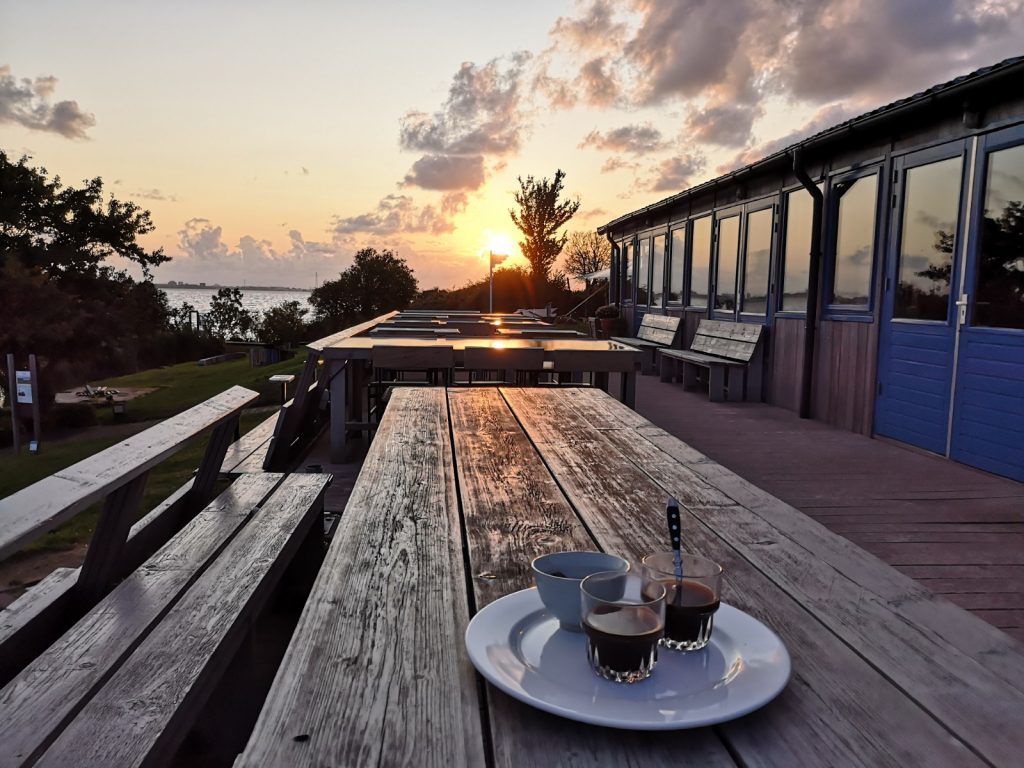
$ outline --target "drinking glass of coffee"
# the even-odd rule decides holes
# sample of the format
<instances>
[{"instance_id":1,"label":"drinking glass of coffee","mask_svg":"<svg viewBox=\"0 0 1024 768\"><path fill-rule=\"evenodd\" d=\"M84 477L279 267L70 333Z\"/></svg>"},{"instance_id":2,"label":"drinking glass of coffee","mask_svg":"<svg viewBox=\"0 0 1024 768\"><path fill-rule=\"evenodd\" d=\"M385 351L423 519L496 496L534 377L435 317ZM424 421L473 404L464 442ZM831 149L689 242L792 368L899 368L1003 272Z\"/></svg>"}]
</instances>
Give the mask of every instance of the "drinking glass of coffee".
<instances>
[{"instance_id":1,"label":"drinking glass of coffee","mask_svg":"<svg viewBox=\"0 0 1024 768\"><path fill-rule=\"evenodd\" d=\"M645 595L655 596L664 593L665 611L665 633L660 643L669 649L686 651L699 650L707 646L712 634L714 613L719 609L722 572L722 567L712 560L685 553L681 554L683 579L679 580L676 571L673 552L662 552L648 555L642 559L642 575Z\"/></svg>"},{"instance_id":2,"label":"drinking glass of coffee","mask_svg":"<svg viewBox=\"0 0 1024 768\"><path fill-rule=\"evenodd\" d=\"M665 624L664 589L657 583L648 584L645 591L645 581L638 575L616 571L596 573L587 577L580 584L582 607L582 626L587 639L587 654L592 670L603 678L620 683L634 683L648 678L657 661L658 642L663 633Z\"/></svg>"}]
</instances>

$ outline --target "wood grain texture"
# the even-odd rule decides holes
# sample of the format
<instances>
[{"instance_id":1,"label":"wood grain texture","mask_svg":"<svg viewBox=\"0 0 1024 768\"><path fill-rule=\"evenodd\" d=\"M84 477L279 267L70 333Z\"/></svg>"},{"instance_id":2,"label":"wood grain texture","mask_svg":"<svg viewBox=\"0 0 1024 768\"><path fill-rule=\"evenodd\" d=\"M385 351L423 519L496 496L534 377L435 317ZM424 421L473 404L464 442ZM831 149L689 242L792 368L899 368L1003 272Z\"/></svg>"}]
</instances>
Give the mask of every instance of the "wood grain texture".
<instances>
[{"instance_id":1,"label":"wood grain texture","mask_svg":"<svg viewBox=\"0 0 1024 768\"><path fill-rule=\"evenodd\" d=\"M535 556L553 551L597 549L497 390L493 389L448 390L455 455L477 610L504 595L533 585L529 564ZM593 766L612 765L661 766L732 766L736 765L714 733L709 728L684 734L660 734L624 732L577 724L568 727L565 720L526 706L488 685L488 706L495 765Z\"/></svg>"},{"instance_id":2,"label":"wood grain texture","mask_svg":"<svg viewBox=\"0 0 1024 768\"><path fill-rule=\"evenodd\" d=\"M237 469L240 464L262 448L265 455L267 445L273 436L280 412L275 412L274 414L250 430L229 446L221 466L221 472L225 474L242 474L245 470ZM258 466L262 467L262 457Z\"/></svg>"},{"instance_id":3,"label":"wood grain texture","mask_svg":"<svg viewBox=\"0 0 1024 768\"><path fill-rule=\"evenodd\" d=\"M287 476L238 533L73 720L41 758L37 766L137 766L162 762L172 755L201 712L210 692L231 660L246 631L318 519L330 475L305 474Z\"/></svg>"},{"instance_id":4,"label":"wood grain texture","mask_svg":"<svg viewBox=\"0 0 1024 768\"><path fill-rule=\"evenodd\" d=\"M352 337L363 333L388 320L397 315L398 311L393 311L381 315L366 322L349 327L339 332L312 342L306 348L313 352L319 353L339 342Z\"/></svg>"},{"instance_id":5,"label":"wood grain texture","mask_svg":"<svg viewBox=\"0 0 1024 768\"><path fill-rule=\"evenodd\" d=\"M1012 764L1020 744L1006 735L1024 730L1024 647L983 621L931 592L855 545L653 426L640 424L634 415L612 401L605 411L620 417L623 431L607 433L624 453L633 449L638 436L678 460L737 503L736 509L693 508L693 515L725 539L746 558L947 727L995 765ZM582 393L578 397L596 400L595 393Z\"/></svg>"},{"instance_id":6,"label":"wood grain texture","mask_svg":"<svg viewBox=\"0 0 1024 768\"><path fill-rule=\"evenodd\" d=\"M873 416L876 381L878 323L830 321L822 320L816 338L814 384L814 417L832 425L862 434L871 435L873 430Z\"/></svg>"},{"instance_id":7,"label":"wood grain texture","mask_svg":"<svg viewBox=\"0 0 1024 768\"><path fill-rule=\"evenodd\" d=\"M776 317L773 321L771 337L771 350L768 363L769 377L768 402L791 411L799 411L801 391L801 376L803 361L804 329L806 322L803 318L792 318Z\"/></svg>"},{"instance_id":8,"label":"wood grain texture","mask_svg":"<svg viewBox=\"0 0 1024 768\"><path fill-rule=\"evenodd\" d=\"M793 678L779 698L752 716L718 727L738 759L749 765L871 765L875 766L936 765L964 766L985 764L927 713L808 612L802 606L689 510L683 520L684 546L721 562L726 570L725 599L773 627L785 641L793 660ZM503 389L503 394L576 509L603 547L637 559L647 552L666 549L663 514L666 496L685 492L676 479L632 461L635 429L596 429L577 408L566 408L557 391ZM601 461L610 469L593 473L591 466ZM626 445L619 445L616 435L626 438ZM731 510L713 506L725 515Z\"/></svg>"},{"instance_id":9,"label":"wood grain texture","mask_svg":"<svg viewBox=\"0 0 1024 768\"><path fill-rule=\"evenodd\" d=\"M5 685L47 646L62 633L69 623L66 618L71 606L73 590L78 578L79 568L57 568L0 612L0 687Z\"/></svg>"},{"instance_id":10,"label":"wood grain texture","mask_svg":"<svg viewBox=\"0 0 1024 768\"><path fill-rule=\"evenodd\" d=\"M132 573L64 635L0 691L0 766L16 766L36 758L104 683L176 601L281 480L281 475L264 474L241 477L148 561Z\"/></svg>"},{"instance_id":11,"label":"wood grain texture","mask_svg":"<svg viewBox=\"0 0 1024 768\"><path fill-rule=\"evenodd\" d=\"M258 397L257 392L236 386L216 396L25 488L0 501L0 560L145 472L196 439L206 430L236 416L239 411Z\"/></svg>"},{"instance_id":12,"label":"wood grain texture","mask_svg":"<svg viewBox=\"0 0 1024 768\"><path fill-rule=\"evenodd\" d=\"M477 687L471 668L461 649L468 618L468 603L445 391L439 388L398 388L393 394L253 734L236 766L417 765L442 767L485 764Z\"/></svg>"}]
</instances>

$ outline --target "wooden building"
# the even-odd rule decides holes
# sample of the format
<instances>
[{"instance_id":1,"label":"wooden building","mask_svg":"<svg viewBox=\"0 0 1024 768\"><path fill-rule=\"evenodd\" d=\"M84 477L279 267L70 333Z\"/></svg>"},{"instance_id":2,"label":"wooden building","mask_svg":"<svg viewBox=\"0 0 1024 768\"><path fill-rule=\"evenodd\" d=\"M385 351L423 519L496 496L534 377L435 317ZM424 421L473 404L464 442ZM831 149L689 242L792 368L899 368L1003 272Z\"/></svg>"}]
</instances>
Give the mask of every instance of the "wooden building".
<instances>
[{"instance_id":1,"label":"wooden building","mask_svg":"<svg viewBox=\"0 0 1024 768\"><path fill-rule=\"evenodd\" d=\"M743 168L613 220L599 229L613 244L612 293L634 331L646 312L683 316L685 347L702 317L765 325L765 401L855 432L892 438L1024 482L1024 56L990 66L842 123Z\"/></svg>"}]
</instances>

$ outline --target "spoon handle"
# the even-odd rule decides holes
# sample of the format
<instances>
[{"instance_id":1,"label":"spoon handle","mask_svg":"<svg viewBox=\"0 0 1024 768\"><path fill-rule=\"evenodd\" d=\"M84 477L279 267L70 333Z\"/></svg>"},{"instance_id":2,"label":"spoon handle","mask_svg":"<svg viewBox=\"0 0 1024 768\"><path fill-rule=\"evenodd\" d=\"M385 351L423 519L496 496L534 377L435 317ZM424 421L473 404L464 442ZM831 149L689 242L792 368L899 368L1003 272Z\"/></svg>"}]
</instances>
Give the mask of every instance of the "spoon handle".
<instances>
[{"instance_id":1,"label":"spoon handle","mask_svg":"<svg viewBox=\"0 0 1024 768\"><path fill-rule=\"evenodd\" d=\"M681 536L680 513L678 502L674 499L670 499L667 508L667 517L671 543L672 546L676 580L683 579L681 554L680 550L681 544Z\"/></svg>"}]
</instances>

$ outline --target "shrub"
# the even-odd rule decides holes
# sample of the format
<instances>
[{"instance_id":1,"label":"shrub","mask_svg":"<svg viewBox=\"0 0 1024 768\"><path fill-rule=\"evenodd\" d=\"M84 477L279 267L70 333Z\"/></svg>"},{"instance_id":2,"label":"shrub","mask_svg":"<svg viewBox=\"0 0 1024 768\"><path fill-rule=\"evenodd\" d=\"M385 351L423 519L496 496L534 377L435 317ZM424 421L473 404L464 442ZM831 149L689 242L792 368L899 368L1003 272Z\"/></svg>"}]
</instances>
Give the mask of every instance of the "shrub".
<instances>
[{"instance_id":1,"label":"shrub","mask_svg":"<svg viewBox=\"0 0 1024 768\"><path fill-rule=\"evenodd\" d=\"M617 306L613 304L608 304L600 307L595 311L595 316L600 319L614 319L619 317L619 310Z\"/></svg>"},{"instance_id":2,"label":"shrub","mask_svg":"<svg viewBox=\"0 0 1024 768\"><path fill-rule=\"evenodd\" d=\"M56 404L49 415L53 427L59 429L78 429L98 425L98 420L96 411L92 404L86 403Z\"/></svg>"}]
</instances>

